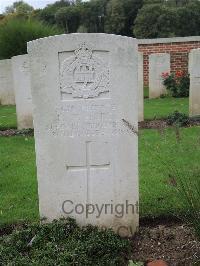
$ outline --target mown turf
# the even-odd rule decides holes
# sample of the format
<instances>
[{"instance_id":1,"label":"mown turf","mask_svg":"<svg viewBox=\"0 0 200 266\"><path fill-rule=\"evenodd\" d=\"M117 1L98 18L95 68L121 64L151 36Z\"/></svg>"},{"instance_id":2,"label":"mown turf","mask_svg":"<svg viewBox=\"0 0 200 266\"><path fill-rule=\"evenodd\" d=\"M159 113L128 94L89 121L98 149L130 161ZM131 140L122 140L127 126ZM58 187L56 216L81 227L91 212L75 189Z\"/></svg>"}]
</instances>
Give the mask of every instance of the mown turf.
<instances>
[{"instance_id":1,"label":"mown turf","mask_svg":"<svg viewBox=\"0 0 200 266\"><path fill-rule=\"evenodd\" d=\"M166 216L177 215L180 213L184 213L185 209L181 202L179 193L177 191L176 178L174 181L174 175L177 171L184 174L191 170L190 178L192 178L194 173L194 178L196 178L195 172L200 173L200 167L199 163L200 155L200 127L192 127L190 128L182 128L178 132L174 129L168 129L163 132L159 132L156 130L144 130L140 131L139 152L140 191L140 208L142 216Z\"/></svg>"},{"instance_id":2,"label":"mown turf","mask_svg":"<svg viewBox=\"0 0 200 266\"><path fill-rule=\"evenodd\" d=\"M178 111L181 113L184 113L188 115L189 111L189 99L187 98L161 98L157 99L144 99L144 115L145 119L154 119L165 118L171 113L172 113L177 110Z\"/></svg>"},{"instance_id":3,"label":"mown turf","mask_svg":"<svg viewBox=\"0 0 200 266\"><path fill-rule=\"evenodd\" d=\"M12 128L16 128L17 126L16 109L16 107L14 106L4 106L0 105L0 130L2 130Z\"/></svg>"},{"instance_id":4,"label":"mown turf","mask_svg":"<svg viewBox=\"0 0 200 266\"><path fill-rule=\"evenodd\" d=\"M139 161L140 183L140 207L141 217L148 216L175 215L184 211L179 199L177 199L173 182L169 176L170 168L171 164L181 170L190 169L195 169L199 167L200 149L200 127L194 127L192 128L184 128L180 130L180 136L172 129L168 129L164 132L159 132L155 130L141 130L139 136ZM34 140L32 137L25 137L19 136L17 137L0 137L0 225L18 222L24 219L32 221L38 219L38 211L37 188L35 163Z\"/></svg>"},{"instance_id":5,"label":"mown turf","mask_svg":"<svg viewBox=\"0 0 200 266\"><path fill-rule=\"evenodd\" d=\"M32 137L0 137L0 225L3 223L13 223L18 222L25 219L34 220L38 218L38 203L37 194L36 171L35 163L34 140Z\"/></svg>"}]
</instances>

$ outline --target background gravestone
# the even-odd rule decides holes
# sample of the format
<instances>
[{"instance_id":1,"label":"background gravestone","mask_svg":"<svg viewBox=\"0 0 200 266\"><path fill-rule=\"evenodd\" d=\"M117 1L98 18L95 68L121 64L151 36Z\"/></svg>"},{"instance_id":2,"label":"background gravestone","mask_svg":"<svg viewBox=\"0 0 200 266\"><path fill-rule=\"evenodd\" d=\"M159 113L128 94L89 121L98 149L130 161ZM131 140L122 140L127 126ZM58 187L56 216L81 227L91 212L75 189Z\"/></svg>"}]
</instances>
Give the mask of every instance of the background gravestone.
<instances>
[{"instance_id":1,"label":"background gravestone","mask_svg":"<svg viewBox=\"0 0 200 266\"><path fill-rule=\"evenodd\" d=\"M134 233L138 225L138 211L128 204L137 205L138 199L138 139L137 135L138 111L138 104L137 41L131 38L104 34L72 34L57 36L41 39L28 43L28 52L30 56L34 122L37 162L37 170L39 190L40 213L41 217L46 217L47 221L67 215L76 218L81 225L90 223L95 225L110 227L117 231L122 228ZM83 207L87 204L95 204L100 208L107 204L107 211L103 210L99 218L96 211L88 216ZM118 203L118 209L124 207L124 214L120 217L116 208ZM92 213L92 207L87 209Z\"/></svg>"},{"instance_id":2,"label":"background gravestone","mask_svg":"<svg viewBox=\"0 0 200 266\"><path fill-rule=\"evenodd\" d=\"M190 82L189 101L189 110L190 116L199 116L200 114L200 49L195 49L191 51L189 57L189 64Z\"/></svg>"},{"instance_id":3,"label":"background gravestone","mask_svg":"<svg viewBox=\"0 0 200 266\"><path fill-rule=\"evenodd\" d=\"M149 55L149 98L157 98L166 93L166 90L163 84L162 73L166 72L170 73L170 54L166 53L161 53L159 54L153 54Z\"/></svg>"},{"instance_id":4,"label":"background gravestone","mask_svg":"<svg viewBox=\"0 0 200 266\"><path fill-rule=\"evenodd\" d=\"M140 121L144 121L144 89L143 72L143 53L139 52L138 55L138 81L139 97L138 95L139 99L139 111L138 120Z\"/></svg>"},{"instance_id":5,"label":"background gravestone","mask_svg":"<svg viewBox=\"0 0 200 266\"><path fill-rule=\"evenodd\" d=\"M15 103L15 99L13 82L12 73L12 63L11 59L6 59L8 60L0 60L0 104L5 105L14 105Z\"/></svg>"},{"instance_id":6,"label":"background gravestone","mask_svg":"<svg viewBox=\"0 0 200 266\"><path fill-rule=\"evenodd\" d=\"M33 128L32 107L31 87L30 80L30 68L29 59L28 55L21 55L12 58L12 66L13 78L15 94L16 107L17 117L17 121L18 129L22 129Z\"/></svg>"}]
</instances>

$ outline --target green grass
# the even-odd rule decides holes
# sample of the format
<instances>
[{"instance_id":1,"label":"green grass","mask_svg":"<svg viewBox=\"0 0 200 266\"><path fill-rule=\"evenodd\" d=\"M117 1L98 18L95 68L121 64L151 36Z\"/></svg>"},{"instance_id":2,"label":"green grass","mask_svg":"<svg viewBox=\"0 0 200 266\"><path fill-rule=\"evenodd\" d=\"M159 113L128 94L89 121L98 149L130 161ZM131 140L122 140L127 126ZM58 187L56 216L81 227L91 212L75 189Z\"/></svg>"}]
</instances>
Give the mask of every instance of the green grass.
<instances>
[{"instance_id":1,"label":"green grass","mask_svg":"<svg viewBox=\"0 0 200 266\"><path fill-rule=\"evenodd\" d=\"M150 99L145 99L144 102L144 115L145 119L154 119L165 118L171 113L172 113L177 110L178 111L182 113L188 114L189 112L189 98L170 98L166 97L168 98Z\"/></svg>"},{"instance_id":2,"label":"green grass","mask_svg":"<svg viewBox=\"0 0 200 266\"><path fill-rule=\"evenodd\" d=\"M28 219L30 220L34 220L38 218L38 203L37 194L36 171L35 163L34 140L32 137L0 137L0 225L4 223L13 223Z\"/></svg>"},{"instance_id":3,"label":"green grass","mask_svg":"<svg viewBox=\"0 0 200 266\"><path fill-rule=\"evenodd\" d=\"M176 135L174 129L167 129L164 134L155 130L141 130L139 138L139 161L140 183L140 205L141 217L148 216L173 215L184 212L184 208L180 203L176 196L175 187L169 184L168 168L171 162L180 169L195 169L199 166L200 150L199 135L200 127L193 127L191 128L184 128L180 130L180 134L181 142L177 143ZM18 222L22 220L26 220L33 221L38 219L38 211L37 188L35 163L34 140L31 136L27 138L20 136L17 137L0 137L0 198L0 225Z\"/></svg>"},{"instance_id":4,"label":"green grass","mask_svg":"<svg viewBox=\"0 0 200 266\"><path fill-rule=\"evenodd\" d=\"M156 130L144 130L140 131L139 152L140 191L140 209L142 216L166 216L177 215L185 212L185 208L180 201L176 189L176 182L170 174L173 172L171 168L179 170L180 173L184 173L190 170L194 171L194 177L196 177L195 172L196 170L200 171L199 161L200 155L200 144L199 140L200 132L200 127L193 127L189 128L184 128L180 129L180 137L176 137L178 135L174 129L168 129L163 132L159 132Z\"/></svg>"},{"instance_id":5,"label":"green grass","mask_svg":"<svg viewBox=\"0 0 200 266\"><path fill-rule=\"evenodd\" d=\"M148 98L149 96L149 88L145 86L144 89L144 98Z\"/></svg>"},{"instance_id":6,"label":"green grass","mask_svg":"<svg viewBox=\"0 0 200 266\"><path fill-rule=\"evenodd\" d=\"M4 130L10 128L17 128L17 124L16 111L16 107L14 106L4 106L0 105L0 130Z\"/></svg>"}]
</instances>

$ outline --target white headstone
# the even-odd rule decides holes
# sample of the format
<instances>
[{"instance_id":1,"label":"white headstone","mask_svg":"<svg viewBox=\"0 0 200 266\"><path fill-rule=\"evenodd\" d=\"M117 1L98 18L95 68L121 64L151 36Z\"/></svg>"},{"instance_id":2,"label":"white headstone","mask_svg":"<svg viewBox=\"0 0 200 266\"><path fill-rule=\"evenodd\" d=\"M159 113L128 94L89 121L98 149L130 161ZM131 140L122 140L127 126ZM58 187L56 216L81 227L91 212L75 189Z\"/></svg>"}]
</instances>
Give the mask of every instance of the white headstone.
<instances>
[{"instance_id":1,"label":"white headstone","mask_svg":"<svg viewBox=\"0 0 200 266\"><path fill-rule=\"evenodd\" d=\"M8 60L0 60L0 104L5 105L14 105L15 103L15 99L13 82L12 73L12 63L11 59L6 59Z\"/></svg>"},{"instance_id":2,"label":"white headstone","mask_svg":"<svg viewBox=\"0 0 200 266\"><path fill-rule=\"evenodd\" d=\"M12 58L12 68L14 85L15 95L16 106L17 118L18 129L22 129L33 128L32 106L31 86L30 79L30 68L29 59L28 55L19 55L21 56L16 56Z\"/></svg>"},{"instance_id":3,"label":"white headstone","mask_svg":"<svg viewBox=\"0 0 200 266\"><path fill-rule=\"evenodd\" d=\"M139 122L142 121L144 121L144 84L143 67L143 53L139 52L138 55L138 81L139 97L139 113L138 118Z\"/></svg>"},{"instance_id":4,"label":"white headstone","mask_svg":"<svg viewBox=\"0 0 200 266\"><path fill-rule=\"evenodd\" d=\"M190 78L190 82L189 101L189 110L190 116L199 116L200 114L200 49L193 49L195 50L191 50L189 58L190 62L189 61Z\"/></svg>"},{"instance_id":5,"label":"white headstone","mask_svg":"<svg viewBox=\"0 0 200 266\"><path fill-rule=\"evenodd\" d=\"M138 214L137 210L138 196L138 139L137 135L138 111L138 89L137 41L131 38L113 35L101 34L86 34L82 33L57 36L41 39L28 43L28 52L30 56L34 122L36 147L38 184L39 188L40 215L50 221L66 215L76 218L81 225L88 224L111 227L117 232L121 231L134 233L138 225ZM124 211L123 215L117 214Z\"/></svg>"},{"instance_id":6,"label":"white headstone","mask_svg":"<svg viewBox=\"0 0 200 266\"><path fill-rule=\"evenodd\" d=\"M153 54L149 55L149 98L157 98L164 94L166 94L166 90L163 84L162 73L166 73L166 72L170 73L170 54L166 53L156 53L158 54Z\"/></svg>"}]
</instances>

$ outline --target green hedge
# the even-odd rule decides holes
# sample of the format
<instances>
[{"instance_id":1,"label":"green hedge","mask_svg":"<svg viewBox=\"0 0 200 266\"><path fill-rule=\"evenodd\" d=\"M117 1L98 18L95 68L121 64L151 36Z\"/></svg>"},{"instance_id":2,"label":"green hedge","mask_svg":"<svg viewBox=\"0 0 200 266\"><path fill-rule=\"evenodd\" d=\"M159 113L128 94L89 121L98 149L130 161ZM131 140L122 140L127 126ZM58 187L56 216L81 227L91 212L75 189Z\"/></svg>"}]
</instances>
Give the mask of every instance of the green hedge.
<instances>
[{"instance_id":1,"label":"green hedge","mask_svg":"<svg viewBox=\"0 0 200 266\"><path fill-rule=\"evenodd\" d=\"M0 26L0 59L7 59L17 55L26 54L27 52L27 42L36 39L40 38L54 35L63 33L62 32L59 28L58 28L47 25L39 21L34 20L30 20L18 18L13 18L1 23Z\"/></svg>"}]
</instances>

